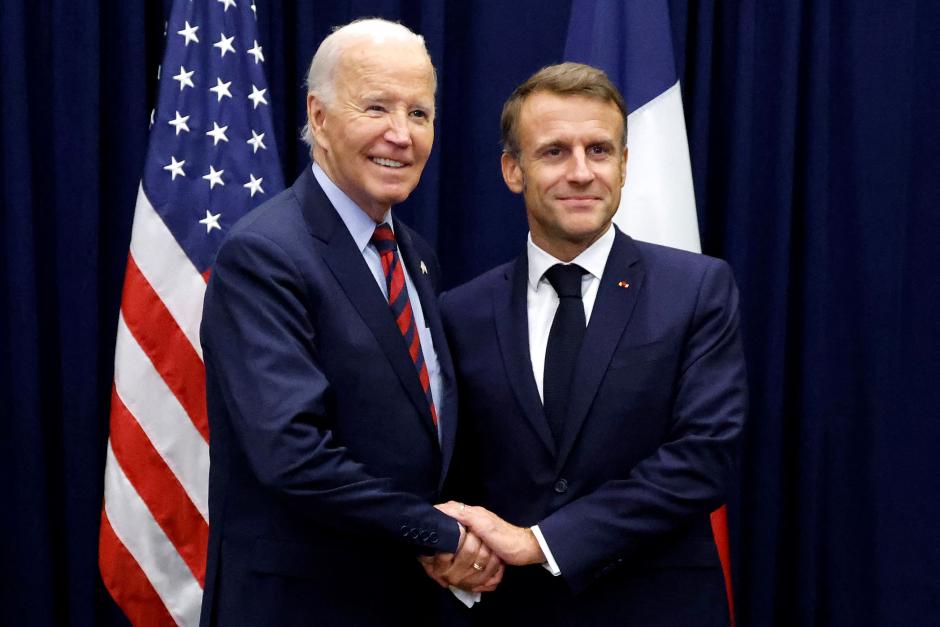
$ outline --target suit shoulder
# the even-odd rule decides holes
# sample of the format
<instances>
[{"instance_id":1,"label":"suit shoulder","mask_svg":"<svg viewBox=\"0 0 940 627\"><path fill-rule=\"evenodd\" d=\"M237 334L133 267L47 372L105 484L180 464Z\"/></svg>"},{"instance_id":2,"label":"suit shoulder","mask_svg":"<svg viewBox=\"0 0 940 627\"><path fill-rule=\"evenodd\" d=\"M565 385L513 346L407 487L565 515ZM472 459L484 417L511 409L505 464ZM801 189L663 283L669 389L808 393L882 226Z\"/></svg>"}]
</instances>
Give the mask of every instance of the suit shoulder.
<instances>
[{"instance_id":1,"label":"suit shoulder","mask_svg":"<svg viewBox=\"0 0 940 627\"><path fill-rule=\"evenodd\" d=\"M303 219L300 204L292 188L289 187L252 210L236 222L229 232L229 237L234 237L241 233L253 232L262 235L274 236L291 231L298 223L303 224Z\"/></svg>"},{"instance_id":2,"label":"suit shoulder","mask_svg":"<svg viewBox=\"0 0 940 627\"><path fill-rule=\"evenodd\" d=\"M680 272L697 276L707 272L730 272L730 268L725 260L703 254L652 243L633 240L645 265L652 271Z\"/></svg>"},{"instance_id":3,"label":"suit shoulder","mask_svg":"<svg viewBox=\"0 0 940 627\"><path fill-rule=\"evenodd\" d=\"M217 260L223 259L234 252L254 243L267 242L286 252L295 250L298 246L303 247L308 231L299 202L291 188L287 188L272 198L252 210L236 222L225 237L217 254Z\"/></svg>"},{"instance_id":4,"label":"suit shoulder","mask_svg":"<svg viewBox=\"0 0 940 627\"><path fill-rule=\"evenodd\" d=\"M703 299L717 298L723 302L737 302L737 286L730 266L726 261L706 255L644 242L635 242L643 265L646 271L645 288L674 302L687 298L697 302Z\"/></svg>"},{"instance_id":5,"label":"suit shoulder","mask_svg":"<svg viewBox=\"0 0 940 627\"><path fill-rule=\"evenodd\" d=\"M444 293L441 298L442 313L454 315L459 312L477 308L481 302L490 298L491 291L506 282L511 281L512 270L515 262L508 262L492 269L461 285L451 289Z\"/></svg>"}]
</instances>

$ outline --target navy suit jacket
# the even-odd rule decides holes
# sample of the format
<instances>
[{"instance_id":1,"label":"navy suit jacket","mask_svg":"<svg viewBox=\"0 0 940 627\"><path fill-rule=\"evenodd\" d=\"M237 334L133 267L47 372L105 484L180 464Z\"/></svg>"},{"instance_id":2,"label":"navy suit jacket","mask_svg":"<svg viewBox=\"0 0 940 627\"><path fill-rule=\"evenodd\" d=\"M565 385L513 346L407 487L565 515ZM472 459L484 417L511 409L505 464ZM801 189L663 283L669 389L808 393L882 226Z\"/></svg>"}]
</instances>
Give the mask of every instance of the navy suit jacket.
<instances>
[{"instance_id":1,"label":"navy suit jacket","mask_svg":"<svg viewBox=\"0 0 940 627\"><path fill-rule=\"evenodd\" d=\"M527 254L443 295L442 311L460 386L461 427L451 476L453 496L485 506L515 525L538 525L563 574L554 578L540 566L507 569L503 584L472 612L486 624L533 624L700 625L727 624L728 616L721 571L709 523L709 513L723 501L746 408L745 369L738 328L738 294L728 265L716 259L636 241L618 231L604 272L576 366L563 436L554 441L539 397L529 357L526 296Z\"/></svg>"},{"instance_id":2,"label":"navy suit jacket","mask_svg":"<svg viewBox=\"0 0 940 627\"><path fill-rule=\"evenodd\" d=\"M429 246L404 224L394 222L400 251L420 299L442 369L441 444L409 353L379 287L343 222L307 167L293 186L249 214L233 228L220 250L206 294L201 336L206 367L210 436L210 532L202 620L203 625L383 625L432 623L440 589L421 570L416 554L456 550L459 534L457 523L434 508L451 458L457 422L454 374L436 303L437 260Z\"/></svg>"}]
</instances>

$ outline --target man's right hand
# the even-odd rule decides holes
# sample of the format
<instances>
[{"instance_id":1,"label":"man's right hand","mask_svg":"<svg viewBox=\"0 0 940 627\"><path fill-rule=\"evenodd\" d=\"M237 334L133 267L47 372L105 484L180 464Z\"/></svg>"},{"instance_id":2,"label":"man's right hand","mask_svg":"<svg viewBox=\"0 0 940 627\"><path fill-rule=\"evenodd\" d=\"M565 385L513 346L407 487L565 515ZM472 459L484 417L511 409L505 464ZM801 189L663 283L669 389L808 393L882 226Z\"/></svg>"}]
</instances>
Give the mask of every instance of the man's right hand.
<instances>
[{"instance_id":1,"label":"man's right hand","mask_svg":"<svg viewBox=\"0 0 940 627\"><path fill-rule=\"evenodd\" d=\"M504 566L501 559L497 556L474 534L468 531L457 522L460 527L460 537L456 554L448 553L439 553L434 556L424 556L419 559L427 574L443 587L453 586L474 592L488 592L496 589L503 576Z\"/></svg>"}]
</instances>

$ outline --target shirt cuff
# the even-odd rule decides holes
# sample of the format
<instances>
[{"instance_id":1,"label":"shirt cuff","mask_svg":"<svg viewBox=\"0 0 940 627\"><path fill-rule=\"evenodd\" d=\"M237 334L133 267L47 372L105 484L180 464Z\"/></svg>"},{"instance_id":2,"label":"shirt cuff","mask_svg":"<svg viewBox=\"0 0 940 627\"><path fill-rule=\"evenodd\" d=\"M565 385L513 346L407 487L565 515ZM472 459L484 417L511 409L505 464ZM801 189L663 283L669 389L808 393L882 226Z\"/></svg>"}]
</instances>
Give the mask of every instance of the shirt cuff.
<instances>
[{"instance_id":1,"label":"shirt cuff","mask_svg":"<svg viewBox=\"0 0 940 627\"><path fill-rule=\"evenodd\" d=\"M450 590L455 597L468 608L470 608L476 603L481 601L481 593L468 591L454 586L449 586Z\"/></svg>"},{"instance_id":2,"label":"shirt cuff","mask_svg":"<svg viewBox=\"0 0 940 627\"><path fill-rule=\"evenodd\" d=\"M561 572L543 535L538 526L539 525L533 525L531 529L546 559L546 561L541 565L554 576L559 576Z\"/></svg>"}]
</instances>

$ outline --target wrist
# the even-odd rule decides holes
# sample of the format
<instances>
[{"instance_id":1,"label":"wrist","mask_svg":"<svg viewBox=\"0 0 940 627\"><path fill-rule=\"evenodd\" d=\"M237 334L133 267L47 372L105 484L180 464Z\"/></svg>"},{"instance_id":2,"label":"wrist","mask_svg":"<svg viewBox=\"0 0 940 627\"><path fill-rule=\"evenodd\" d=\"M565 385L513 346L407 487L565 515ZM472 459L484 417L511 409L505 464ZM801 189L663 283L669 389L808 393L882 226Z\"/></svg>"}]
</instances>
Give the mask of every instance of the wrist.
<instances>
[{"instance_id":1,"label":"wrist","mask_svg":"<svg viewBox=\"0 0 940 627\"><path fill-rule=\"evenodd\" d=\"M539 543L531 527L525 527L523 530L525 537L526 554L525 561L526 564L541 564L546 562L546 559Z\"/></svg>"}]
</instances>

